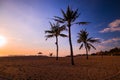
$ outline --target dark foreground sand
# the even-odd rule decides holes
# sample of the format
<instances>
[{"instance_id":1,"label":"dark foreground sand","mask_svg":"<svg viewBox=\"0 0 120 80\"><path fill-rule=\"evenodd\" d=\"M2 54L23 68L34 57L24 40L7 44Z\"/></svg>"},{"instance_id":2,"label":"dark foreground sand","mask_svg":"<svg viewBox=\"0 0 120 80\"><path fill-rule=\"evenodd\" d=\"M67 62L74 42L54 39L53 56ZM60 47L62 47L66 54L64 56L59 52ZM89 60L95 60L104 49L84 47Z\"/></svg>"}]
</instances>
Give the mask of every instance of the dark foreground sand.
<instances>
[{"instance_id":1,"label":"dark foreground sand","mask_svg":"<svg viewBox=\"0 0 120 80\"><path fill-rule=\"evenodd\" d=\"M109 56L103 57L103 59L100 57L90 56L88 61L84 56L80 57L75 57L75 66L72 66L70 63L70 59L69 57L65 58L59 58L58 62L57 60L56 62L55 58L43 57L24 57L0 58L0 80L120 80L120 57L114 56Z\"/></svg>"}]
</instances>

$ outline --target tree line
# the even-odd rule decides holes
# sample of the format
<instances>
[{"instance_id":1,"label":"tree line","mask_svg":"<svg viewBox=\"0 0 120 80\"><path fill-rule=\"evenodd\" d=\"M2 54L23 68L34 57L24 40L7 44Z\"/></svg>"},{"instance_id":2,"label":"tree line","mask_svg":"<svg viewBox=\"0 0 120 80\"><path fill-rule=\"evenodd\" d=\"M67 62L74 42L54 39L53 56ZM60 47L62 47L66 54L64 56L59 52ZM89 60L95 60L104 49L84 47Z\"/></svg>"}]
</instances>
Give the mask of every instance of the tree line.
<instances>
[{"instance_id":1,"label":"tree line","mask_svg":"<svg viewBox=\"0 0 120 80\"><path fill-rule=\"evenodd\" d=\"M116 47L114 48L113 48L108 51L101 51L94 53L90 54L93 55L99 55L103 56L103 55L116 56L120 56L120 48Z\"/></svg>"}]
</instances>

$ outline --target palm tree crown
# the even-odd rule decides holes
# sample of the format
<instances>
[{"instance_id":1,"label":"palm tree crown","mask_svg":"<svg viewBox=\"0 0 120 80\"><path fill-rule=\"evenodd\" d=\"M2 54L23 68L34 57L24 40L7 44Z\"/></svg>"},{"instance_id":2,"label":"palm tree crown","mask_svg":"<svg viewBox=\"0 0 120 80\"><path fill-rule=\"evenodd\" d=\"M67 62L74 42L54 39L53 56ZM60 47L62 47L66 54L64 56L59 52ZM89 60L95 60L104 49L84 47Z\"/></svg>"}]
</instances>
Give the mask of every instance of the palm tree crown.
<instances>
[{"instance_id":1,"label":"palm tree crown","mask_svg":"<svg viewBox=\"0 0 120 80\"><path fill-rule=\"evenodd\" d=\"M97 39L95 39L91 37L90 38L88 37L89 33L85 30L81 30L79 34L78 32L78 38L77 43L80 43L81 44L79 48L80 49L84 46L86 50L87 60L88 58L88 51L90 51L91 47L96 50L96 49L92 44L92 43L99 42L99 40Z\"/></svg>"},{"instance_id":2,"label":"palm tree crown","mask_svg":"<svg viewBox=\"0 0 120 80\"><path fill-rule=\"evenodd\" d=\"M71 27L71 24L84 24L82 25L90 23L88 22L75 22L75 21L80 15L80 13L78 13L78 9L74 10L72 10L68 5L66 12L63 12L65 11L61 9L61 10L63 17L63 18L57 16L53 16L55 17L54 20L60 22L60 23L64 23L67 22L67 26L70 27ZM73 23L74 22L76 23Z\"/></svg>"},{"instance_id":3,"label":"palm tree crown","mask_svg":"<svg viewBox=\"0 0 120 80\"><path fill-rule=\"evenodd\" d=\"M60 26L60 25L57 21L56 25L55 23L52 23L50 22L51 29L50 30L46 30L45 33L49 35L44 36L46 37L46 41L49 37L50 38L58 36L56 37L60 36L63 37L67 37L67 35L60 33L65 30L66 30L65 26L64 25Z\"/></svg>"}]
</instances>

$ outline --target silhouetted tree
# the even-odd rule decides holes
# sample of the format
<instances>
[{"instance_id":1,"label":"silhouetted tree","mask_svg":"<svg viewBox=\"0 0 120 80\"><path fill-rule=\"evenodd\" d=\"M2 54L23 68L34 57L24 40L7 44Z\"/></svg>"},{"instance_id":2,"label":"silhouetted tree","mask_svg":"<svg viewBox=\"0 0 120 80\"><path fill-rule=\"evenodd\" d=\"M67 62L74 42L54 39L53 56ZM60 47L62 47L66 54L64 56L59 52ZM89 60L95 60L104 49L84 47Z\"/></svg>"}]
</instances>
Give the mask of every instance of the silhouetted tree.
<instances>
[{"instance_id":1,"label":"silhouetted tree","mask_svg":"<svg viewBox=\"0 0 120 80\"><path fill-rule=\"evenodd\" d=\"M39 55L40 55L43 53L41 52L36 53Z\"/></svg>"},{"instance_id":2,"label":"silhouetted tree","mask_svg":"<svg viewBox=\"0 0 120 80\"><path fill-rule=\"evenodd\" d=\"M55 37L56 38L56 42L55 43L57 48L56 51L56 60L58 60L58 49L59 51L58 42L58 36L65 37L67 37L67 35L60 33L65 30L66 30L65 26L63 25L64 26L60 26L60 25L57 21L55 25L55 23L52 23L50 22L51 29L49 30L47 30L44 32L48 34L45 36L47 41L48 37L49 38Z\"/></svg>"},{"instance_id":3,"label":"silhouetted tree","mask_svg":"<svg viewBox=\"0 0 120 80\"><path fill-rule=\"evenodd\" d=\"M109 53L111 55L120 55L120 49L116 47L111 49L110 48Z\"/></svg>"},{"instance_id":4,"label":"silhouetted tree","mask_svg":"<svg viewBox=\"0 0 120 80\"><path fill-rule=\"evenodd\" d=\"M88 22L75 22L77 18L78 18L80 14L78 13L78 9L74 10L72 10L68 5L66 12L61 9L61 10L63 17L54 16L54 20L66 25L67 29L68 27L68 32L69 42L70 48L71 60L71 64L74 65L73 52L73 50L71 38L71 26L74 24L88 24Z\"/></svg>"},{"instance_id":5,"label":"silhouetted tree","mask_svg":"<svg viewBox=\"0 0 120 80\"><path fill-rule=\"evenodd\" d=\"M52 57L53 53L49 53L49 56Z\"/></svg>"},{"instance_id":6,"label":"silhouetted tree","mask_svg":"<svg viewBox=\"0 0 120 80\"><path fill-rule=\"evenodd\" d=\"M105 56L103 55L115 56L120 56L120 48L116 47L113 48L107 51L104 51L96 52L96 55L100 55Z\"/></svg>"},{"instance_id":7,"label":"silhouetted tree","mask_svg":"<svg viewBox=\"0 0 120 80\"><path fill-rule=\"evenodd\" d=\"M92 43L99 42L99 40L97 39L95 39L91 37L90 38L88 37L89 33L85 30L81 30L78 34L78 38L77 43L81 43L80 44L79 50L80 49L84 46L86 50L86 57L88 60L88 51L90 51L91 47L96 50L96 49L92 44Z\"/></svg>"}]
</instances>

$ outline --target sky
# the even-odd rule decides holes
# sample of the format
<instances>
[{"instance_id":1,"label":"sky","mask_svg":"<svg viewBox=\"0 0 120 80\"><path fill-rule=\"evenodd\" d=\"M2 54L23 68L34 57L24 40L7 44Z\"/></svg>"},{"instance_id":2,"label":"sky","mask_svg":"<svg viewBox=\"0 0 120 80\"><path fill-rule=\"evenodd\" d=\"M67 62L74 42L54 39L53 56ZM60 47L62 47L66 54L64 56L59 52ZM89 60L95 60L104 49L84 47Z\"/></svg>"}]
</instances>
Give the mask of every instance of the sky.
<instances>
[{"instance_id":1,"label":"sky","mask_svg":"<svg viewBox=\"0 0 120 80\"><path fill-rule=\"evenodd\" d=\"M115 47L120 47L120 8L120 4L119 6L120 0L0 0L0 36L4 36L5 39L6 37L6 42L7 43L2 46L0 46L0 56L24 55L37 55L38 52L42 52L44 56L45 55L49 55L49 53L53 53L54 57L56 54L55 50L56 52L55 38L48 39L46 42L45 38L45 30L49 30L50 28L49 21L54 22L51 18L55 17L53 16L58 16L62 17L61 8L65 11L68 5L73 9L79 9L80 17L76 20L79 21L85 21L90 22L90 24L81 26L75 25L72 26L72 41L73 45L74 55L78 54L82 54L86 52L84 48L80 50L79 49L80 44L77 44L77 34L81 29L85 29L89 32L89 36L92 37L97 38L101 40L101 43L95 44L93 45L98 49L96 50L91 49L91 53L103 50L108 50ZM68 42L68 38L63 38L59 37L59 56L65 56L70 54L69 44Z\"/></svg>"}]
</instances>

